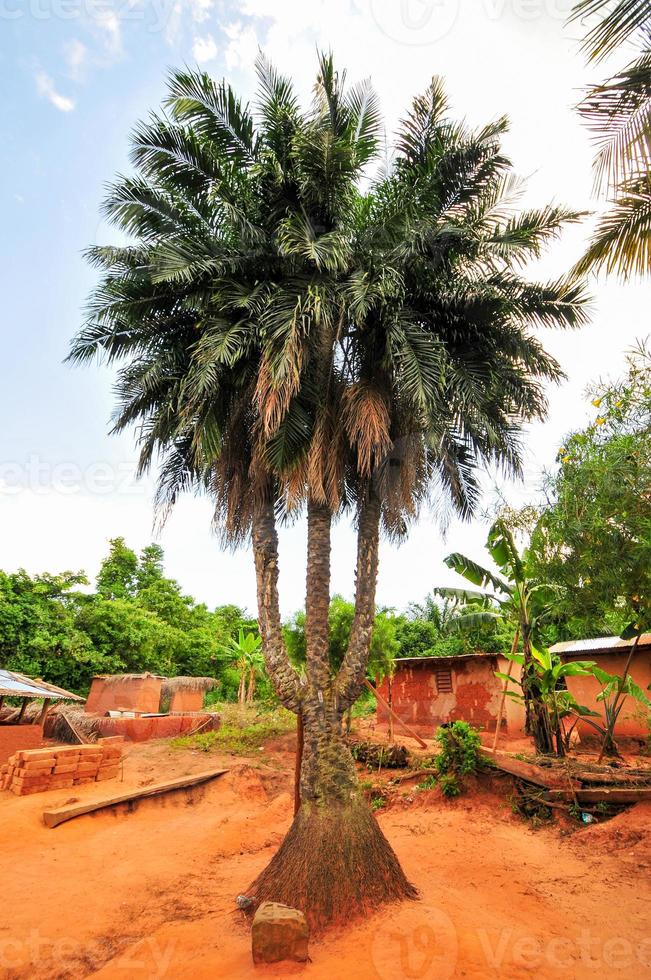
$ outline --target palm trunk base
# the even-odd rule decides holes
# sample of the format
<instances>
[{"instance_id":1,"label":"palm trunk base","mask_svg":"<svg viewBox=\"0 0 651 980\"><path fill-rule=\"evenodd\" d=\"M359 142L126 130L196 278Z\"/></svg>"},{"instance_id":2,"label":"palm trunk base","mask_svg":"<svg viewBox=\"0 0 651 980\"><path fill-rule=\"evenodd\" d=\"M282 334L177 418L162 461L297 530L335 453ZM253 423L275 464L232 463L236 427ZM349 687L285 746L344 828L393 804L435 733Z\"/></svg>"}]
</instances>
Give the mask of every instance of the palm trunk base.
<instances>
[{"instance_id":1,"label":"palm trunk base","mask_svg":"<svg viewBox=\"0 0 651 980\"><path fill-rule=\"evenodd\" d=\"M313 933L322 931L326 926L350 921L353 917L364 915L386 903L418 897L417 889L407 880L395 854L365 801L359 799L348 804L332 804L326 807L304 804L295 817L291 827L280 848L266 868L246 891L253 902L252 913L263 900L277 902L303 911Z\"/></svg>"}]
</instances>

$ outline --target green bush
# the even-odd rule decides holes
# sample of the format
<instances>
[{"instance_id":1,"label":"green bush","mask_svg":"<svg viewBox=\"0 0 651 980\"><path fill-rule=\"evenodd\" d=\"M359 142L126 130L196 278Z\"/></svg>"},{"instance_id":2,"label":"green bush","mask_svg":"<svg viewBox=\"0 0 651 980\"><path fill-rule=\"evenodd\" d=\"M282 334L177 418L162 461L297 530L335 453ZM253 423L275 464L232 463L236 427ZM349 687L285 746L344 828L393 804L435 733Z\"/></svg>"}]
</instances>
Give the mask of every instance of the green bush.
<instances>
[{"instance_id":1,"label":"green bush","mask_svg":"<svg viewBox=\"0 0 651 980\"><path fill-rule=\"evenodd\" d=\"M452 773L441 775L439 782L440 787L443 794L446 798L454 798L459 796L462 792L462 788L456 776Z\"/></svg>"},{"instance_id":2,"label":"green bush","mask_svg":"<svg viewBox=\"0 0 651 980\"><path fill-rule=\"evenodd\" d=\"M430 790L435 788L438 784L437 777L433 775L430 775L421 782L417 784L416 789L418 791Z\"/></svg>"},{"instance_id":3,"label":"green bush","mask_svg":"<svg viewBox=\"0 0 651 980\"><path fill-rule=\"evenodd\" d=\"M464 721L456 721L449 726L439 728L436 736L436 740L440 747L440 751L435 760L436 767L441 774L451 774L458 776L474 774L482 765L480 754L481 744L478 731Z\"/></svg>"}]
</instances>

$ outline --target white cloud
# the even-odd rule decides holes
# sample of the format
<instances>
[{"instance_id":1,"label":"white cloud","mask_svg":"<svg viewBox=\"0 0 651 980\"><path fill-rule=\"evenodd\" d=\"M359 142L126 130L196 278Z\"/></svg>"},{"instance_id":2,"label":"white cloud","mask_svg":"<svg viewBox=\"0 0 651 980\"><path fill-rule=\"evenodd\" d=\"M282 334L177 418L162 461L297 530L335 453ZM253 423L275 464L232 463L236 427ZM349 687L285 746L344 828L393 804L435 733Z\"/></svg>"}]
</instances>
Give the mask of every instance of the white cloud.
<instances>
[{"instance_id":1,"label":"white cloud","mask_svg":"<svg viewBox=\"0 0 651 980\"><path fill-rule=\"evenodd\" d=\"M217 56L218 50L216 43L212 35L208 35L202 36L195 36L192 51L195 60L200 64L214 60Z\"/></svg>"},{"instance_id":2,"label":"white cloud","mask_svg":"<svg viewBox=\"0 0 651 980\"><path fill-rule=\"evenodd\" d=\"M75 102L71 99L57 92L52 79L44 71L39 71L36 76L36 82L38 93L45 98L57 109L62 112L67 112L72 111L75 107Z\"/></svg>"},{"instance_id":3,"label":"white cloud","mask_svg":"<svg viewBox=\"0 0 651 980\"><path fill-rule=\"evenodd\" d=\"M88 58L88 51L85 45L80 41L75 39L66 47L66 61L70 76L75 80L79 80L83 74Z\"/></svg>"},{"instance_id":4,"label":"white cloud","mask_svg":"<svg viewBox=\"0 0 651 980\"><path fill-rule=\"evenodd\" d=\"M122 49L121 26L120 19L116 11L108 9L102 9L93 15L93 19L102 37L104 46L107 53L112 56L116 56L120 54Z\"/></svg>"},{"instance_id":5,"label":"white cloud","mask_svg":"<svg viewBox=\"0 0 651 980\"><path fill-rule=\"evenodd\" d=\"M226 64L229 70L240 68L251 68L255 61L260 46L256 32L252 26L243 26L241 22L235 22L223 28L229 40L225 55Z\"/></svg>"},{"instance_id":6,"label":"white cloud","mask_svg":"<svg viewBox=\"0 0 651 980\"><path fill-rule=\"evenodd\" d=\"M198 23L204 22L208 18L213 7L213 0L190 0L189 5L193 20Z\"/></svg>"},{"instance_id":7,"label":"white cloud","mask_svg":"<svg viewBox=\"0 0 651 980\"><path fill-rule=\"evenodd\" d=\"M214 0L174 0L170 7L166 17L165 38L168 44L173 45L178 43L183 30L184 19L189 18L193 23L198 24L205 22L209 17L214 5Z\"/></svg>"}]
</instances>

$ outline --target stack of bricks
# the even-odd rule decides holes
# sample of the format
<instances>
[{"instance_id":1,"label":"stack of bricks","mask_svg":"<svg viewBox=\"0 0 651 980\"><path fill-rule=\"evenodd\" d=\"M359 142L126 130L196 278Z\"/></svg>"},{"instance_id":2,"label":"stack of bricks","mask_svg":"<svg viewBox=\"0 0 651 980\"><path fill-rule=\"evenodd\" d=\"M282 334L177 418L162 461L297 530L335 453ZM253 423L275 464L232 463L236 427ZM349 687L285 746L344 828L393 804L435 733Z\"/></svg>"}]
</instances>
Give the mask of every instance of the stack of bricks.
<instances>
[{"instance_id":1,"label":"stack of bricks","mask_svg":"<svg viewBox=\"0 0 651 980\"><path fill-rule=\"evenodd\" d=\"M105 745L101 742L72 746L55 746L47 748L20 751L14 754L0 770L1 788L10 790L20 796L116 778L119 774L122 751L121 744L107 740Z\"/></svg>"}]
</instances>

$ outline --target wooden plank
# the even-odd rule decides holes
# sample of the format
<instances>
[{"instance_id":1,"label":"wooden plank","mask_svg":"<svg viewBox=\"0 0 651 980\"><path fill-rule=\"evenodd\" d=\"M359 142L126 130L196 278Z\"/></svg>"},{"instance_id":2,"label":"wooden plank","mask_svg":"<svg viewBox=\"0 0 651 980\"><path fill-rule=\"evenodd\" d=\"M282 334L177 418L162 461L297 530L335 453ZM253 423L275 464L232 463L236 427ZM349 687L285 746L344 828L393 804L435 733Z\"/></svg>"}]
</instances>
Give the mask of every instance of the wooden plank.
<instances>
[{"instance_id":1,"label":"wooden plank","mask_svg":"<svg viewBox=\"0 0 651 980\"><path fill-rule=\"evenodd\" d=\"M507 754L491 750L483 747L480 753L495 766L501 770L540 787L547 789L577 788L581 785L571 780L563 773L556 770L543 768L515 758Z\"/></svg>"},{"instance_id":2,"label":"wooden plank","mask_svg":"<svg viewBox=\"0 0 651 980\"><path fill-rule=\"evenodd\" d=\"M636 788L638 783L641 789L646 785L651 790L651 773L647 773L640 775L623 769L619 771L602 772L600 773L587 770L573 771L572 774L575 779L579 779L582 783L618 786L625 788Z\"/></svg>"},{"instance_id":3,"label":"wooden plank","mask_svg":"<svg viewBox=\"0 0 651 980\"><path fill-rule=\"evenodd\" d=\"M587 805L599 803L626 804L647 801L651 801L651 788L631 788L626 789L622 788L580 789L574 791L579 804ZM572 794L561 790L553 790L549 792L550 799L573 799Z\"/></svg>"},{"instance_id":4,"label":"wooden plank","mask_svg":"<svg viewBox=\"0 0 651 980\"><path fill-rule=\"evenodd\" d=\"M119 795L106 798L102 800L69 805L43 812L43 821L48 828L54 828L60 824L80 816L113 806L164 794L169 792L193 787L211 780L229 771L228 769L222 769L201 772L197 774L181 777L164 783L160 783Z\"/></svg>"}]
</instances>

